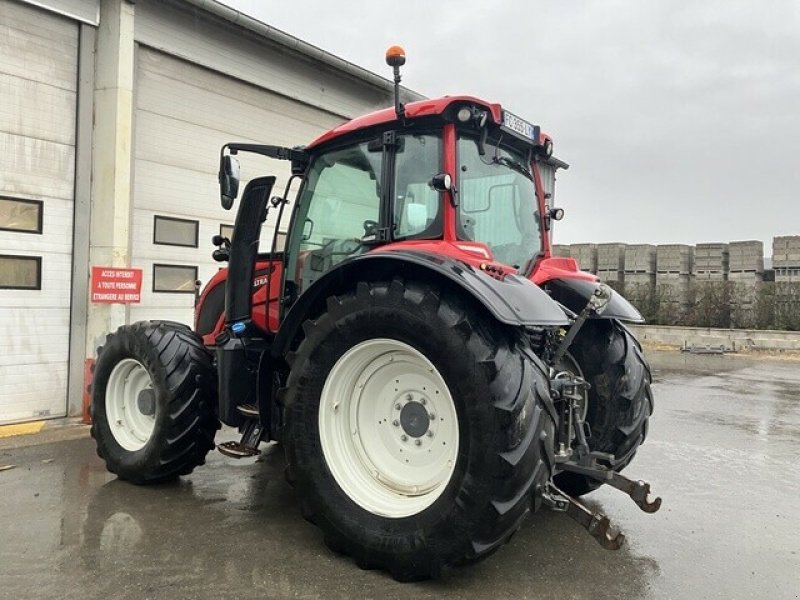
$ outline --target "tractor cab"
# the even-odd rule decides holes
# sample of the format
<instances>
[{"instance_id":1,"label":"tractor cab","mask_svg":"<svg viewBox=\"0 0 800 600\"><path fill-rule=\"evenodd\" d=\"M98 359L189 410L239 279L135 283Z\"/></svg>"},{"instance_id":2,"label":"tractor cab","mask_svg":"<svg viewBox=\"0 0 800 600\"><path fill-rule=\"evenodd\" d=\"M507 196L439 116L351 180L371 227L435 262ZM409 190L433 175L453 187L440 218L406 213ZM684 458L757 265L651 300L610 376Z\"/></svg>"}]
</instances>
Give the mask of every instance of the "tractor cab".
<instances>
[{"instance_id":1,"label":"tractor cab","mask_svg":"<svg viewBox=\"0 0 800 600\"><path fill-rule=\"evenodd\" d=\"M321 136L307 147L310 158L304 186L300 195L288 246L300 256L334 244L317 266L325 269L346 256L384 246L390 250L398 243L446 242L443 252L460 255L469 262L492 262L505 272L530 272L536 259L550 252L545 228L551 218L549 206L556 169L568 165L551 157L552 141L535 127L496 105L473 97L455 96L412 103L397 110L384 110L354 120ZM331 190L349 190L346 198ZM311 267L308 280L320 274Z\"/></svg>"},{"instance_id":2,"label":"tractor cab","mask_svg":"<svg viewBox=\"0 0 800 600\"><path fill-rule=\"evenodd\" d=\"M569 165L552 157L553 140L534 125L493 103L469 96L452 96L403 104L399 100L399 66L404 59L396 47L387 54L387 61L395 70L395 106L351 120L324 134L305 147L293 149L249 144L227 144L221 154L220 180L223 206L230 209L238 191L238 164L234 155L247 151L291 161L293 174L282 196L267 200L264 210L279 210L275 231L286 228L281 222L289 221L285 251L276 255L276 246L256 248L254 240L238 231L239 226L253 230L248 218L238 218L233 240L244 246L244 262L250 263L253 251L259 255L253 279L266 284L253 312L253 321L267 331L276 332L286 312L302 294L338 265L367 253L401 251L446 256L503 277L512 273L530 277L538 263L550 255L549 229L552 220L564 212L551 207L556 170ZM204 315L206 291L198 308L198 327L212 345L223 322ZM299 179L301 183L295 199L289 198L290 185ZM232 278L229 272L212 281L207 289ZM231 254L224 246L214 256L226 261ZM211 309L219 318L222 295ZM257 209L251 218L262 221ZM229 240L214 240L225 246ZM252 276L246 268L241 275Z\"/></svg>"}]
</instances>

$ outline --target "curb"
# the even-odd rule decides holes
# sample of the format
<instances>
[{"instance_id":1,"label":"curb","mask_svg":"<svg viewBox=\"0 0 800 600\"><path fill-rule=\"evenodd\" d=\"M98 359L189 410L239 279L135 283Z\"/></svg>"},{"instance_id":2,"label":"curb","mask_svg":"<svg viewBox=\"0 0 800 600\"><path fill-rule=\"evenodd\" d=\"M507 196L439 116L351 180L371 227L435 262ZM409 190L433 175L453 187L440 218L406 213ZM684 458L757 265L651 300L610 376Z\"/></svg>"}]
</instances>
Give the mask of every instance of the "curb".
<instances>
[{"instance_id":1,"label":"curb","mask_svg":"<svg viewBox=\"0 0 800 600\"><path fill-rule=\"evenodd\" d=\"M8 449L87 438L90 433L90 427L81 423L79 418L66 418L49 421L39 421L0 426L0 449Z\"/></svg>"},{"instance_id":2,"label":"curb","mask_svg":"<svg viewBox=\"0 0 800 600\"><path fill-rule=\"evenodd\" d=\"M0 439L10 437L21 435L29 435L39 433L45 426L45 421L33 421L35 422L30 422L0 426Z\"/></svg>"}]
</instances>

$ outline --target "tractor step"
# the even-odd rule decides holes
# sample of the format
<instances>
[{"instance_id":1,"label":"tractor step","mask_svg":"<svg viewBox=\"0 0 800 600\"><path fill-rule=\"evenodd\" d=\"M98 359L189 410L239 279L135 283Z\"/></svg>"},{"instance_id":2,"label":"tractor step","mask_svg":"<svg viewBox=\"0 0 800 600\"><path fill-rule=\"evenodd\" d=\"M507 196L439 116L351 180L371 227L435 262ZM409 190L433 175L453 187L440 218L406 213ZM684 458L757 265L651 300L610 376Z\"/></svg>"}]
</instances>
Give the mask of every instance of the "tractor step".
<instances>
[{"instance_id":1,"label":"tractor step","mask_svg":"<svg viewBox=\"0 0 800 600\"><path fill-rule=\"evenodd\" d=\"M225 443L218 444L217 449L223 454L229 457L238 459L255 456L260 454L260 450L256 448L248 446L236 441L223 442Z\"/></svg>"},{"instance_id":2,"label":"tractor step","mask_svg":"<svg viewBox=\"0 0 800 600\"><path fill-rule=\"evenodd\" d=\"M246 417L251 418L259 418L259 412L258 408L254 405L250 404L245 404L243 405L238 405L236 408L239 413Z\"/></svg>"},{"instance_id":3,"label":"tractor step","mask_svg":"<svg viewBox=\"0 0 800 600\"><path fill-rule=\"evenodd\" d=\"M242 437L240 441L230 441L218 444L217 449L223 454L229 457L238 459L255 456L259 454L258 446L266 432L258 420L252 418L247 420L240 430L242 433Z\"/></svg>"}]
</instances>

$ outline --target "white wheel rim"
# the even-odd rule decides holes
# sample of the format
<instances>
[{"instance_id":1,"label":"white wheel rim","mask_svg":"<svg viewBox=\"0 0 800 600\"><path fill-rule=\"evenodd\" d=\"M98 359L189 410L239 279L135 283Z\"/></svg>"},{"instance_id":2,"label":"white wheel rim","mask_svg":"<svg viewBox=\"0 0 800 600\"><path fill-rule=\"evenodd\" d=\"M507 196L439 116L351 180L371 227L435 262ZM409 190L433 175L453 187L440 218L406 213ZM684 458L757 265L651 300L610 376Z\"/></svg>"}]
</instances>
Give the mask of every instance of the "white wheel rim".
<instances>
[{"instance_id":1,"label":"white wheel rim","mask_svg":"<svg viewBox=\"0 0 800 600\"><path fill-rule=\"evenodd\" d=\"M423 354L407 344L391 339L373 339L358 344L346 352L336 363L327 377L320 399L319 420L320 439L324 458L335 480L350 499L373 514L393 518L400 518L417 514L432 505L448 485L455 468L459 444L458 417L453 399L441 374Z\"/></svg>"},{"instance_id":2,"label":"white wheel rim","mask_svg":"<svg viewBox=\"0 0 800 600\"><path fill-rule=\"evenodd\" d=\"M135 451L143 448L152 435L155 425L155 409L152 414L143 413L138 397L143 390L153 390L151 378L145 367L137 360L128 358L122 360L113 367L106 388L105 401L106 415L110 429L117 442L126 450Z\"/></svg>"}]
</instances>

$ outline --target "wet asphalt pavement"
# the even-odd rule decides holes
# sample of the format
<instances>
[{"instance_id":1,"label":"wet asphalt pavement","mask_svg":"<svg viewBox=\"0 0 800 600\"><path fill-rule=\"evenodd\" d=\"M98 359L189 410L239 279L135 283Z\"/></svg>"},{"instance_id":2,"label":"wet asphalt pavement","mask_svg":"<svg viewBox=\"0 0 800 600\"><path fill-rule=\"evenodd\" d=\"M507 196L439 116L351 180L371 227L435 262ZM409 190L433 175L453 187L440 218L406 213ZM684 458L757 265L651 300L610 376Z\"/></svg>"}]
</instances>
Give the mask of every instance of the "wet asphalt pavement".
<instances>
[{"instance_id":1,"label":"wet asphalt pavement","mask_svg":"<svg viewBox=\"0 0 800 600\"><path fill-rule=\"evenodd\" d=\"M646 515L621 493L604 488L586 498L591 506L602 510L627 534L627 544L617 553L604 550L566 515L543 511L529 519L513 540L485 562L455 572L442 581L400 585L380 571L360 571L350 560L327 551L316 528L302 520L295 493L284 481L281 453L271 445L258 460L234 461L212 452L207 465L176 484L140 488L118 481L106 472L89 438L14 448L25 439L1 441L0 465L15 464L16 468L0 472L0 598L559 598L763 598L773 600L800 596L800 363L743 358L654 353L656 409L648 439L626 474L649 480L664 502L659 513Z\"/></svg>"}]
</instances>

